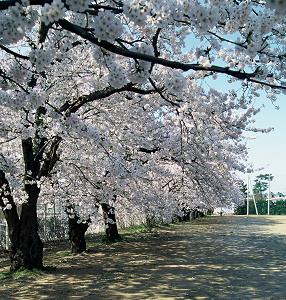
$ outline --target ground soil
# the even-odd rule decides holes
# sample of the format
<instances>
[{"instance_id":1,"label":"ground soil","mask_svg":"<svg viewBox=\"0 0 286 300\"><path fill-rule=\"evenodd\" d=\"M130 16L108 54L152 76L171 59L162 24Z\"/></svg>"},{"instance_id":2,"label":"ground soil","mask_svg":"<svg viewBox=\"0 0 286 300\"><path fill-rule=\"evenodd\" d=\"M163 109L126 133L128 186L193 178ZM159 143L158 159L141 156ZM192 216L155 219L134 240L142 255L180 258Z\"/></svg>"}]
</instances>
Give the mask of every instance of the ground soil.
<instances>
[{"instance_id":1,"label":"ground soil","mask_svg":"<svg viewBox=\"0 0 286 300\"><path fill-rule=\"evenodd\" d=\"M106 245L98 242L89 242L90 251L83 255L71 256L64 248L67 244L57 245L53 250L46 250L45 257L45 264L53 267L50 272L28 275L15 279L8 278L0 280L0 299L62 299L108 299L112 300L121 299L237 299L286 299L286 217L282 216L264 217L252 217L226 216L204 218L196 221L162 228L156 233L146 234L141 233L125 236L123 241L115 244ZM0 273L8 270L7 262L0 262Z\"/></svg>"}]
</instances>

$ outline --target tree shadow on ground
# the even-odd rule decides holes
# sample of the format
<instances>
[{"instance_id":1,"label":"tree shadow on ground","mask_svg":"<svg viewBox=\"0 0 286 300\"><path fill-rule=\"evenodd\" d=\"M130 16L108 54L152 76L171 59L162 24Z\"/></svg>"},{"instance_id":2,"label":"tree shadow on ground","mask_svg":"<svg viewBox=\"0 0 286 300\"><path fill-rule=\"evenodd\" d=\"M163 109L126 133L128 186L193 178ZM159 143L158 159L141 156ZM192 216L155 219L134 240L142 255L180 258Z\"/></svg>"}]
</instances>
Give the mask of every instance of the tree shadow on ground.
<instances>
[{"instance_id":1,"label":"tree shadow on ground","mask_svg":"<svg viewBox=\"0 0 286 300\"><path fill-rule=\"evenodd\" d=\"M224 217L211 217L191 223L185 223L161 230L159 234L142 234L125 236L125 241L109 245L100 244L89 253L81 256L63 256L55 254L48 259L47 263L57 265L57 272L45 274L33 279L27 278L12 282L8 280L3 281L0 290L0 299L136 299L286 299L285 274L286 235L267 234L267 228L284 225L286 230L286 218Z\"/></svg>"}]
</instances>

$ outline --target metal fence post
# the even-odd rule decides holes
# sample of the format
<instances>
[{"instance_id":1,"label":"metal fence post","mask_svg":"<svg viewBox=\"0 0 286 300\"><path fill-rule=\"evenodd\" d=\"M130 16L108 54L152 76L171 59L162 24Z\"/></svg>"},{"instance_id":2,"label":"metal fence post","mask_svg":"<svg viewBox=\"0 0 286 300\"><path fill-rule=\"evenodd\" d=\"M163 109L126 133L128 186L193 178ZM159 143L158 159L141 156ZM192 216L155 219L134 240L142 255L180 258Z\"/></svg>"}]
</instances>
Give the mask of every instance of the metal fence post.
<instances>
[{"instance_id":1,"label":"metal fence post","mask_svg":"<svg viewBox=\"0 0 286 300\"><path fill-rule=\"evenodd\" d=\"M5 246L6 250L9 250L9 235L8 224L6 220L5 223Z\"/></svg>"},{"instance_id":2,"label":"metal fence post","mask_svg":"<svg viewBox=\"0 0 286 300\"><path fill-rule=\"evenodd\" d=\"M53 209L54 221L54 225L53 223L54 227L54 237L56 240L57 235L56 234L56 228L57 230L56 225L56 204L54 199L53 205Z\"/></svg>"},{"instance_id":3,"label":"metal fence post","mask_svg":"<svg viewBox=\"0 0 286 300\"><path fill-rule=\"evenodd\" d=\"M47 228L46 224L47 218L47 205L48 204L44 203L44 225L43 223L44 227L43 225L44 229L44 239L47 240Z\"/></svg>"}]
</instances>

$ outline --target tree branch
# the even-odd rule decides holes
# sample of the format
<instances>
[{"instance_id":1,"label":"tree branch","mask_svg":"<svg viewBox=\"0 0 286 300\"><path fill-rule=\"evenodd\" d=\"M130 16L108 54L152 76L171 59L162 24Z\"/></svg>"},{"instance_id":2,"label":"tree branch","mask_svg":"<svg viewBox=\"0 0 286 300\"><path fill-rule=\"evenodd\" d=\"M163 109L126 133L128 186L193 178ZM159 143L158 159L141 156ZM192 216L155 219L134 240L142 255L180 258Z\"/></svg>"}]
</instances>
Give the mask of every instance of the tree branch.
<instances>
[{"instance_id":1,"label":"tree branch","mask_svg":"<svg viewBox=\"0 0 286 300\"><path fill-rule=\"evenodd\" d=\"M211 66L209 67L198 64L191 64L183 63L176 61L168 60L150 55L145 54L134 51L129 50L115 45L109 42L100 40L100 41L85 29L77 25L73 24L66 20L59 20L58 24L64 29L74 33L91 42L113 53L130 58L139 59L153 63L158 64L175 69L180 69L184 71L194 70L195 71L201 71L221 73L226 74L231 76L242 80L252 78L257 74L255 72L249 73L239 71L231 70L227 67Z\"/></svg>"},{"instance_id":2,"label":"tree branch","mask_svg":"<svg viewBox=\"0 0 286 300\"><path fill-rule=\"evenodd\" d=\"M0 49L1 49L10 54L16 57L17 58L28 60L29 60L29 57L27 56L22 55L11 50L3 45L0 44Z\"/></svg>"},{"instance_id":3,"label":"tree branch","mask_svg":"<svg viewBox=\"0 0 286 300\"><path fill-rule=\"evenodd\" d=\"M58 23L62 28L66 30L76 34L98 46L103 48L113 53L123 56L135 59L138 59L161 65L175 69L179 69L183 71L190 71L188 70L199 71L212 72L224 74L231 76L240 80L246 80L256 82L252 79L257 75L257 71L249 73L241 71L232 70L228 67L222 67L214 65L212 66L205 66L198 64L192 64L184 63L177 61L169 60L154 56L141 53L123 48L106 41L99 40L93 35L84 28L77 25L73 24L66 20L59 20ZM286 89L286 86L278 85L271 85L272 88L282 89ZM270 85L268 83L263 81L261 84L268 86Z\"/></svg>"},{"instance_id":4,"label":"tree branch","mask_svg":"<svg viewBox=\"0 0 286 300\"><path fill-rule=\"evenodd\" d=\"M67 115L74 113L85 104L93 101L106 98L116 93L123 92L132 92L140 94L150 94L156 92L153 90L145 90L134 87L132 84L128 84L122 88L118 88L108 87L102 90L95 91L88 95L85 95L78 98L78 99L71 103L66 103L58 110L61 112L66 112Z\"/></svg>"},{"instance_id":5,"label":"tree branch","mask_svg":"<svg viewBox=\"0 0 286 300\"><path fill-rule=\"evenodd\" d=\"M150 149L148 149L143 147L139 147L138 151L141 152L151 154L151 153L155 153L160 150L160 149L161 148L157 147Z\"/></svg>"},{"instance_id":6,"label":"tree branch","mask_svg":"<svg viewBox=\"0 0 286 300\"><path fill-rule=\"evenodd\" d=\"M39 172L39 178L45 176L43 177L47 177L51 174L50 173L58 160L59 160L59 156L57 152L59 147L62 140L62 138L58 136L56 136L52 142L50 148L50 149L47 154L42 166Z\"/></svg>"}]
</instances>

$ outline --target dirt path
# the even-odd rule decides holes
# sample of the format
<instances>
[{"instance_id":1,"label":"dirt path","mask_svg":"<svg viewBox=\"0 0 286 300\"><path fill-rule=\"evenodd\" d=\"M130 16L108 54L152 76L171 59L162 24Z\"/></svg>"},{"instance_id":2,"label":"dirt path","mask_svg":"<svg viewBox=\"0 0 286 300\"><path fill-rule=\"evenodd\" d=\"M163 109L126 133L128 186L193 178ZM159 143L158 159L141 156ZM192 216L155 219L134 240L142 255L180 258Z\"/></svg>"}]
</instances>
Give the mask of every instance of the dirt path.
<instances>
[{"instance_id":1,"label":"dirt path","mask_svg":"<svg viewBox=\"0 0 286 300\"><path fill-rule=\"evenodd\" d=\"M123 242L113 245L97 245L86 255L74 257L62 252L48 254L46 264L57 266L56 270L49 274L44 274L34 278L21 278L17 280L1 280L0 285L0 299L108 299L112 300L121 299L238 299L286 299L286 217L236 217L212 217L194 222L177 225L163 230L158 234L152 236L143 234L129 237L129 242Z\"/></svg>"}]
</instances>

